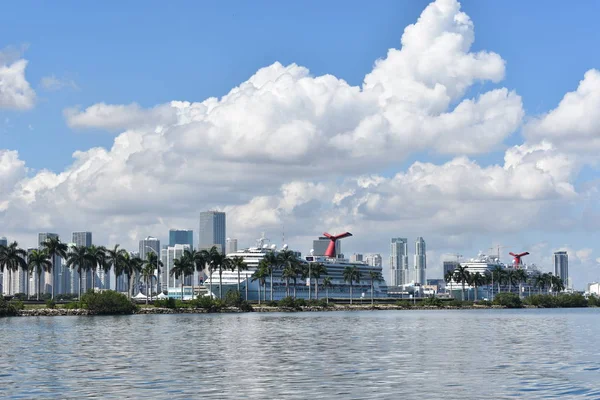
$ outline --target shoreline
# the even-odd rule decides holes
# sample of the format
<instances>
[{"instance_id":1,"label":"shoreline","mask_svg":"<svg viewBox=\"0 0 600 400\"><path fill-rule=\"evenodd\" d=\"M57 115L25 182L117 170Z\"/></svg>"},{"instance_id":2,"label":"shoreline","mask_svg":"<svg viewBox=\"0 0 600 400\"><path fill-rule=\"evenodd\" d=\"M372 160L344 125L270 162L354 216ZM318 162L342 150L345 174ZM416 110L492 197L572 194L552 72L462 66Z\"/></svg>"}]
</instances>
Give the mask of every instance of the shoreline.
<instances>
[{"instance_id":1,"label":"shoreline","mask_svg":"<svg viewBox=\"0 0 600 400\"><path fill-rule=\"evenodd\" d=\"M475 310L510 309L506 307L497 305L487 306L475 306L455 307L451 306L443 307L428 306L406 307L394 305L333 305L328 307L310 306L297 308L273 306L262 306L253 306L253 311L245 311L235 307L225 307L219 310L215 311L199 308L167 308L151 307L141 308L137 311L131 314L96 314L86 309L42 308L19 310L17 315L12 317L61 316L87 316L110 315L151 315L174 314L207 314L230 313L250 313L254 312L263 313L271 313L280 312L285 313L308 312L355 311L413 311L424 310L428 311L433 310ZM526 306L519 309L542 309L545 307ZM594 307L577 307L580 308L596 308ZM515 310L520 308L509 308Z\"/></svg>"}]
</instances>

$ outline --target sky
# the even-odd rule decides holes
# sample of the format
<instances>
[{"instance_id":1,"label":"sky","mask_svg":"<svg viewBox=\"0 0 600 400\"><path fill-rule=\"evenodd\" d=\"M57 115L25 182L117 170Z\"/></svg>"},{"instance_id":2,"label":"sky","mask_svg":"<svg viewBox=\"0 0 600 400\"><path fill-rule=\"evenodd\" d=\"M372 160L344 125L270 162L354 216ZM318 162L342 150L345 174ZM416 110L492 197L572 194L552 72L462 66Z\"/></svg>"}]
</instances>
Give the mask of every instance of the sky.
<instances>
[{"instance_id":1,"label":"sky","mask_svg":"<svg viewBox=\"0 0 600 400\"><path fill-rule=\"evenodd\" d=\"M442 260L473 257L479 252L500 251L503 261L510 262L509 252L530 251L529 261L551 272L553 251L568 250L572 283L579 289L600 278L600 250L595 239L600 229L598 154L600 143L600 53L595 50L600 39L595 16L600 15L600 2L582 1L567 5L557 1L381 1L371 4L356 1L254 2L135 1L119 3L21 1L5 4L0 15L0 234L26 247L35 246L38 232L55 232L68 239L73 231L92 230L95 244L116 244L135 250L139 239L151 235L166 241L170 228L198 230L198 212L214 208L228 212L228 235L249 246L264 232L277 245L284 241L305 254L321 232L353 232L343 243L344 254L380 252L387 268L390 237L408 237L412 256L416 237L423 236L428 244L427 278L440 278Z\"/></svg>"}]
</instances>

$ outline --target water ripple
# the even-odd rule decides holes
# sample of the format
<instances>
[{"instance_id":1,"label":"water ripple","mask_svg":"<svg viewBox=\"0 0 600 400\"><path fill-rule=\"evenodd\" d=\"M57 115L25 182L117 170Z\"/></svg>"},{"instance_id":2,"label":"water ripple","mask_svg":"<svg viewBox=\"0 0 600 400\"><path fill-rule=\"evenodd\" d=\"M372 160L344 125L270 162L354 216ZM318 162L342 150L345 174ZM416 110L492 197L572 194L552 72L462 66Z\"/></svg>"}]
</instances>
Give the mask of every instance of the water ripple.
<instances>
[{"instance_id":1,"label":"water ripple","mask_svg":"<svg viewBox=\"0 0 600 400\"><path fill-rule=\"evenodd\" d=\"M600 338L599 309L579 310L526 310L329 312L325 313L205 315L148 315L105 317L33 317L0 319L0 378L2 398L128 398L291 399L321 398L360 399L388 399L402 396L453 399L508 398L599 398Z\"/></svg>"}]
</instances>

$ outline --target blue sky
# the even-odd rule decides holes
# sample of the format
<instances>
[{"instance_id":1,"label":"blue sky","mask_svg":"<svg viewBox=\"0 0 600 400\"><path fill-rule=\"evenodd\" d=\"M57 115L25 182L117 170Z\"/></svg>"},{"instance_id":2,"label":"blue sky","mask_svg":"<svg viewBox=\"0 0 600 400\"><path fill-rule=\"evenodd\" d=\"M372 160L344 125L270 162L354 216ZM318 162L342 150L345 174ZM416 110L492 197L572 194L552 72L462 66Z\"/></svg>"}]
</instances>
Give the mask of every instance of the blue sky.
<instances>
[{"instance_id":1,"label":"blue sky","mask_svg":"<svg viewBox=\"0 0 600 400\"><path fill-rule=\"evenodd\" d=\"M212 96L221 97L253 76L259 69L278 62L286 66L292 63L308 68L314 77L328 74L359 87L378 59L386 57L389 48L399 49L405 27L416 22L429 1L380 1L372 3L361 1L250 2L238 1L200 2L193 1L165 2L158 1L102 2L8 2L0 15L0 53L4 48L21 50L19 57L28 61L25 77L36 93L35 106L24 111L0 107L0 150L17 151L36 190L47 179L37 173L46 167L57 175L72 167L74 151L86 151L98 146L111 149L116 137L124 137L132 148L131 135L118 135L129 129L136 129L150 139L153 130L141 123L107 130L100 122L69 126L64 110L76 107L82 112L94 104L125 105L136 103L144 110L176 100L200 103ZM484 168L503 164L506 152L519 145L535 146L544 136L543 128L534 128L528 122L556 108L565 94L576 90L586 71L600 68L600 30L597 26L600 2L582 1L567 4L559 1L461 1L461 8L474 24L475 40L469 52L495 52L505 61L504 79L474 79L463 95L453 98L449 111L465 99L476 98L501 87L517 93L522 101L523 118L487 151L465 153L484 177L495 172ZM546 253L565 245L582 252L581 262L590 272L580 278L580 286L593 275L600 255L590 232L596 232L594 211L583 229L580 213L594 204L598 168L585 151L556 152L556 147L568 140L570 132L554 133L551 157L564 156L575 164L568 178L551 175L561 196L542 190L533 194L519 194L505 207L533 214L539 209L539 216L524 219L523 228L495 233L489 226L479 234L449 223L455 234L450 239L436 232L437 226L447 226L436 219L430 229L432 257L438 258L453 250L467 255L496 243L525 243L526 247L547 243ZM108 209L91 201L76 219L64 215L61 223L46 215L53 206L74 201L52 185L30 205L30 212L50 230L94 229L103 240L135 243L136 236L158 235L154 230L170 224L180 228L196 227L196 222L185 223L191 212L178 214L157 203L148 205L159 221L140 215L134 228L83 228L81 224L93 225L99 215L114 226L128 221L118 201L136 202L124 195ZM322 166L312 161L313 170L302 171L271 159L278 176L290 176L288 181L269 176L263 191L240 189L234 200L205 194L208 178L196 183L191 177L181 177L180 184L191 182L202 189L170 200L187 210L213 207L227 209L235 215L263 200L268 204L284 184L294 181L335 186L314 176ZM358 172L377 175L391 180L397 173L406 174L416 162L430 162L439 167L464 154L417 146L404 154L372 154L388 161L362 171L360 156L354 169L334 170L338 194L353 191L344 182L358 177ZM314 206L319 199L309 200L284 216L254 209L256 230L300 224L296 212L310 210L310 225L289 233L299 243L304 243L325 217L318 213L342 206L329 203ZM354 251L381 251L386 256L385 237L426 235L414 228L403 228L409 215L398 219L396 228L382 228L382 234L347 244ZM4 217L0 193L0 220L14 237L28 237L37 227L12 227L7 215L19 215L7 205ZM364 215L345 226L341 214L325 229L369 227L382 216ZM561 223L553 213L561 206L574 220ZM47 77L55 77L62 86L51 91L41 83ZM235 226L241 238L254 238L248 224ZM506 226L517 226L518 211L503 216ZM179 193L179 187L163 187L157 180L144 185ZM566 191L564 184L572 184L578 196L575 201ZM164 140L179 132L175 128L160 132ZM239 187L230 181L223 185L222 194ZM145 143L135 155L140 158L151 150ZM141 171L143 166L126 163L128 171ZM424 212L425 197L412 214ZM522 134L525 127L533 132L529 138ZM368 193L357 203L367 204ZM87 187L87 182L79 182L76 187ZM285 209L283 199L277 209ZM60 175L51 178L62 183ZM536 179L527 183L534 188Z\"/></svg>"}]
</instances>

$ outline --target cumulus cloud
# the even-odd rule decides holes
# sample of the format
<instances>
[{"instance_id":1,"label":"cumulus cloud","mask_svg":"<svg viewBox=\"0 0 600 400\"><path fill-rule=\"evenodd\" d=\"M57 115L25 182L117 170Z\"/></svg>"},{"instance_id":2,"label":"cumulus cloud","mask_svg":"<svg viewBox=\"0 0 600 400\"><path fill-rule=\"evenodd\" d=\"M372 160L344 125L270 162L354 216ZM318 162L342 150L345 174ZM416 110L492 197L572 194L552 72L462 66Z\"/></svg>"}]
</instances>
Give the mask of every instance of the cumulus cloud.
<instances>
[{"instance_id":1,"label":"cumulus cloud","mask_svg":"<svg viewBox=\"0 0 600 400\"><path fill-rule=\"evenodd\" d=\"M73 128L100 128L113 131L125 129L158 126L165 124L172 124L176 122L176 113L174 109L168 105L158 106L149 110L144 109L135 103L127 105L108 105L104 103L99 103L89 107L82 111L76 107L66 109L64 112L65 117L69 126Z\"/></svg>"},{"instance_id":2,"label":"cumulus cloud","mask_svg":"<svg viewBox=\"0 0 600 400\"><path fill-rule=\"evenodd\" d=\"M547 113L532 120L524 126L524 132L527 138L532 141L547 140L568 151L597 153L600 148L600 101L600 71L592 69L585 73L584 78L579 84L576 91L567 93L556 108Z\"/></svg>"},{"instance_id":3,"label":"cumulus cloud","mask_svg":"<svg viewBox=\"0 0 600 400\"><path fill-rule=\"evenodd\" d=\"M27 60L20 58L20 53L11 49L0 50L0 109L4 108L11 109L31 109L34 105L36 96L25 76L25 70L28 64Z\"/></svg>"}]
</instances>

